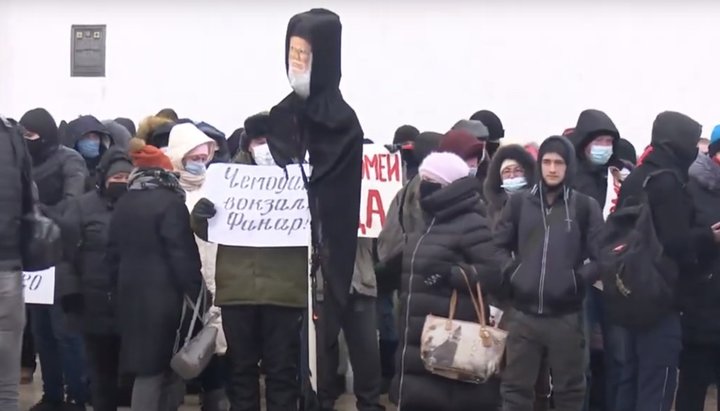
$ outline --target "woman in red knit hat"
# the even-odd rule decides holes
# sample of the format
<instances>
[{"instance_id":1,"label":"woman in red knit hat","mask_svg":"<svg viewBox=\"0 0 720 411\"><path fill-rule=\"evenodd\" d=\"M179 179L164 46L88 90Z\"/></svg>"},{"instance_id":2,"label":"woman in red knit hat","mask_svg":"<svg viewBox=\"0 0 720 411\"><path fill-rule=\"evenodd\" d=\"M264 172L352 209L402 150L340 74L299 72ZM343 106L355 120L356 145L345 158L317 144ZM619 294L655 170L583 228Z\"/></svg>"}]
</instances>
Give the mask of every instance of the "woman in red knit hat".
<instances>
[{"instance_id":1,"label":"woman in red knit hat","mask_svg":"<svg viewBox=\"0 0 720 411\"><path fill-rule=\"evenodd\" d=\"M176 333L180 326L184 295L196 302L203 282L200 256L190 224L190 217L185 202L185 194L175 174L170 159L158 149L138 139L131 139L129 152L135 167L128 180L128 192L117 202L109 230L108 260L116 285L116 311L122 343L120 358L121 371L135 375L131 407L133 411L177 410L183 400L184 390L182 380L170 368L170 361L175 349Z\"/></svg>"}]
</instances>

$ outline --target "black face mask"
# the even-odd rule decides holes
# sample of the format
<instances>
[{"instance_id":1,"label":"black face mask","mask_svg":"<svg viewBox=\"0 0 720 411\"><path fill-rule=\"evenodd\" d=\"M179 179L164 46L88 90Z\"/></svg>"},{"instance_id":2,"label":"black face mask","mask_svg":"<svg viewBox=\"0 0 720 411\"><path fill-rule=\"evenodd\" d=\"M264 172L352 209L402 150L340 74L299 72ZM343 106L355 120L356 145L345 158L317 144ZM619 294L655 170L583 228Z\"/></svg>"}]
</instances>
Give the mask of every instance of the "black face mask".
<instances>
[{"instance_id":1,"label":"black face mask","mask_svg":"<svg viewBox=\"0 0 720 411\"><path fill-rule=\"evenodd\" d=\"M414 152L411 150L401 150L401 157L404 163L406 164L407 168L411 169L418 168L419 165L415 156Z\"/></svg>"},{"instance_id":2,"label":"black face mask","mask_svg":"<svg viewBox=\"0 0 720 411\"><path fill-rule=\"evenodd\" d=\"M119 182L110 182L105 189L105 195L113 202L117 201L121 196L127 192L127 183Z\"/></svg>"},{"instance_id":3,"label":"black face mask","mask_svg":"<svg viewBox=\"0 0 720 411\"><path fill-rule=\"evenodd\" d=\"M26 140L26 144L29 152L32 158L36 161L41 160L45 150L45 145L43 140L41 138L33 140Z\"/></svg>"},{"instance_id":4,"label":"black face mask","mask_svg":"<svg viewBox=\"0 0 720 411\"><path fill-rule=\"evenodd\" d=\"M421 198L426 198L436 192L442 188L442 184L426 181L421 181L419 189Z\"/></svg>"}]
</instances>

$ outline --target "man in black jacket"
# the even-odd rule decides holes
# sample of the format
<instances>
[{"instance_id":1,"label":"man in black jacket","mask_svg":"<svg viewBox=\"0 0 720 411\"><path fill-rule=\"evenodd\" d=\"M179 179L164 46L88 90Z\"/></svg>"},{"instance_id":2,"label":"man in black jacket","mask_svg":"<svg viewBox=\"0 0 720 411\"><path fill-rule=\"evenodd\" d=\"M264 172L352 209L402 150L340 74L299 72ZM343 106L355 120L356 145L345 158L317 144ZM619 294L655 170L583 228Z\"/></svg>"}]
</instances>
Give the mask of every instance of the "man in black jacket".
<instances>
[{"instance_id":1,"label":"man in black jacket","mask_svg":"<svg viewBox=\"0 0 720 411\"><path fill-rule=\"evenodd\" d=\"M71 332L67 327L60 303L53 305L30 305L30 311L34 340L39 356L42 369L43 387L43 397L39 404L32 408L33 411L52 410L60 408L66 400L65 395L67 386L68 401L81 408L87 399L87 394L82 337L77 333ZM48 216L56 220L61 216L69 200L84 194L88 172L81 155L71 149L60 145L57 126L52 116L45 109L39 108L28 112L21 118L20 123L24 128L24 135L33 163L32 176L37 185L40 205ZM58 274L65 267L57 266ZM56 288L63 288L59 281Z\"/></svg>"},{"instance_id":2,"label":"man in black jacket","mask_svg":"<svg viewBox=\"0 0 720 411\"><path fill-rule=\"evenodd\" d=\"M27 200L32 189L31 182L23 179L22 174L30 175L31 160L21 136L10 122L0 116L0 173L3 177L0 181L0 371L0 410L18 411L18 385L20 378L20 357L25 316L22 277L21 238L22 237L20 221L23 215L31 210L32 203Z\"/></svg>"},{"instance_id":3,"label":"man in black jacket","mask_svg":"<svg viewBox=\"0 0 720 411\"><path fill-rule=\"evenodd\" d=\"M553 373L555 409L559 411L576 411L582 408L586 389L585 373L586 343L582 307L586 285L597 279L596 249L597 239L602 227L602 217L596 200L569 188L576 166L573 146L564 137L554 136L544 141L539 150L539 182L532 190L511 196L503 210L495 231L495 240L500 249L500 256L507 275L505 281L509 283L514 311L509 326L509 336L507 342L507 367L502 377L503 411L523 411L532 409L535 384L544 352Z\"/></svg>"},{"instance_id":4,"label":"man in black jacket","mask_svg":"<svg viewBox=\"0 0 720 411\"><path fill-rule=\"evenodd\" d=\"M639 199L645 191L657 237L663 247L665 255L677 265L677 273L681 276L697 271L698 254L717 253L717 245L720 241L720 229L718 225L697 227L691 198L685 187L688 180L688 169L698 156L697 146L702 130L701 125L684 114L673 112L663 112L655 119L652 132L651 151L623 183L618 200L619 208L623 207L628 199ZM616 404L607 404L607 408L619 411L652 410L669 411L672 407L676 383L678 360L681 347L681 326L678 312L668 312L665 317L649 329L633 330L610 324L613 341L621 342L627 351L627 358L620 375L635 377L620 379L616 388ZM649 174L661 170L669 171L654 176L647 181Z\"/></svg>"}]
</instances>

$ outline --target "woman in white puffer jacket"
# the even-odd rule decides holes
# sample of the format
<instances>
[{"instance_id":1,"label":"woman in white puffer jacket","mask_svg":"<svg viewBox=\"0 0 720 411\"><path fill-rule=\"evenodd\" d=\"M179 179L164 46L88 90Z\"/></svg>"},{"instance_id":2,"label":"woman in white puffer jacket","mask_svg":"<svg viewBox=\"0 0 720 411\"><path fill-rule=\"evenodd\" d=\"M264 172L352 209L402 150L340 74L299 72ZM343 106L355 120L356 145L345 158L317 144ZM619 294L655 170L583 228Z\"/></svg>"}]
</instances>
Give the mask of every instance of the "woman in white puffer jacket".
<instances>
[{"instance_id":1,"label":"woman in white puffer jacket","mask_svg":"<svg viewBox=\"0 0 720 411\"><path fill-rule=\"evenodd\" d=\"M173 127L170 133L166 155L170 158L175 172L179 174L179 183L186 193L186 203L188 210L192 210L198 200L204 196L202 188L205 181L206 166L212 159L217 147L216 142L191 123L181 123ZM227 402L224 390L224 376L222 372L223 368L220 364L220 357L224 355L227 349L219 308L213 305L209 312L215 316L210 325L218 329L218 335L216 343L216 353L218 357L214 359L200 378L203 386L202 402L204 411L227 410ZM207 287L214 296L216 287L215 282L215 269L217 249L217 244L206 242L196 237L196 240L202 263L202 273Z\"/></svg>"}]
</instances>

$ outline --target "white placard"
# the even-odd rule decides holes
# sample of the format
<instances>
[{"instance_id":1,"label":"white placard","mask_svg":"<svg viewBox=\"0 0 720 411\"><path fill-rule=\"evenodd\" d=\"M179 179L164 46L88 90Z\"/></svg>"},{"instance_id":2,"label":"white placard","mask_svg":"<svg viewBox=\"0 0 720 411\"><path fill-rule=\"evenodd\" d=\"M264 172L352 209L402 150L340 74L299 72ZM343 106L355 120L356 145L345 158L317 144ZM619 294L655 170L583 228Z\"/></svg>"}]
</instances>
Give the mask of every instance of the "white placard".
<instances>
[{"instance_id":1,"label":"white placard","mask_svg":"<svg viewBox=\"0 0 720 411\"><path fill-rule=\"evenodd\" d=\"M403 187L403 171L400 153L389 153L387 149L381 145L367 144L363 147L362 183L358 237L378 238L385 221L386 215L392 201L397 193Z\"/></svg>"},{"instance_id":2,"label":"white placard","mask_svg":"<svg viewBox=\"0 0 720 411\"><path fill-rule=\"evenodd\" d=\"M277 166L266 166L231 164L213 164L207 171L206 183L203 188L206 197L215 204L217 213L208 223L208 240L222 245L256 247L284 247L307 246L310 235L310 217L307 194L299 165L289 165L286 172ZM310 175L307 167L306 175Z\"/></svg>"},{"instance_id":3,"label":"white placard","mask_svg":"<svg viewBox=\"0 0 720 411\"><path fill-rule=\"evenodd\" d=\"M32 304L43 304L50 305L54 304L55 276L55 267L50 268L45 270L33 272L23 272L23 285L24 289L25 303Z\"/></svg>"}]
</instances>

